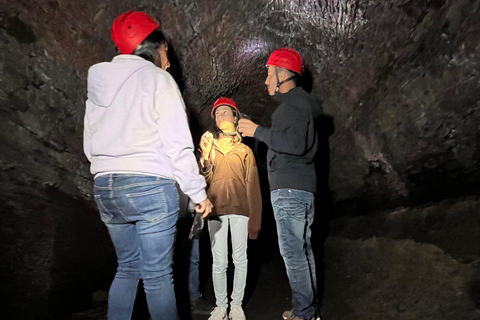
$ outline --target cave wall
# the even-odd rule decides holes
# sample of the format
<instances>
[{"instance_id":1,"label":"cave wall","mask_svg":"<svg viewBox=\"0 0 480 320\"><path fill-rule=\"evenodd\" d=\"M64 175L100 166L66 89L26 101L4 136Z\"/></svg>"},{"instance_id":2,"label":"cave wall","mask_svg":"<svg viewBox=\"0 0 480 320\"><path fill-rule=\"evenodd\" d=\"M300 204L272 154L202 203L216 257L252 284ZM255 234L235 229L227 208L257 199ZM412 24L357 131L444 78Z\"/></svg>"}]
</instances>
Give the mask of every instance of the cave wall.
<instances>
[{"instance_id":1,"label":"cave wall","mask_svg":"<svg viewBox=\"0 0 480 320\"><path fill-rule=\"evenodd\" d=\"M69 285L87 291L104 284L96 282L100 277L106 284L114 269L111 245L92 203L92 178L82 150L82 135L87 68L92 64L111 59L115 52L108 35L111 22L120 13L134 8L145 10L160 19L166 33L171 37L182 66L185 83L184 97L191 116L193 132L196 138L208 124L211 105L220 95L229 95L256 121L267 126L274 107L264 88L266 72L264 64L270 52L281 46L290 46L299 50L313 79L312 93L321 97L325 113L334 119L335 131L330 138L331 156L330 183L338 215L351 215L404 205L410 205L468 194L478 194L480 149L479 12L480 0L413 0L225 1L201 0L139 1L1 0L0 19L0 114L0 185L2 222L0 226L0 260L9 262L1 265L2 296L16 311L23 310L26 319L31 312L25 306L34 306L40 315L52 313L48 306L63 297L55 294Z\"/></svg>"},{"instance_id":2,"label":"cave wall","mask_svg":"<svg viewBox=\"0 0 480 320\"><path fill-rule=\"evenodd\" d=\"M478 193L479 163L480 156L478 142L479 115L478 50L479 1L447 1L238 1L231 3L224 1L211 5L209 1L191 3L183 1L169 2L160 7L166 31L174 38L183 57L183 65L187 86L186 100L202 123L208 121L207 111L215 98L224 94L233 96L254 120L267 125L272 108L263 86L265 72L262 67L271 51L280 46L292 46L300 51L313 78L313 92L323 100L325 112L333 118L336 130L331 139L331 168L330 185L337 203L343 211L362 213L373 209L426 202L471 193Z\"/></svg>"}]
</instances>

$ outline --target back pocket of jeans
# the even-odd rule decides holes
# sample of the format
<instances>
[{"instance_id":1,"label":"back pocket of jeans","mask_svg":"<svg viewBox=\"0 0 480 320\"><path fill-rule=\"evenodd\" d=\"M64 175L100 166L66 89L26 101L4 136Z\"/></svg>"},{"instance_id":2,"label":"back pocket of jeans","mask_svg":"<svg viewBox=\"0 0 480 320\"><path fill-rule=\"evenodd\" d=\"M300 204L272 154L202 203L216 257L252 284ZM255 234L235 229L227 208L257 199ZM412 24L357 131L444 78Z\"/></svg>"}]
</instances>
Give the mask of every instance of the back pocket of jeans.
<instances>
[{"instance_id":1,"label":"back pocket of jeans","mask_svg":"<svg viewBox=\"0 0 480 320\"><path fill-rule=\"evenodd\" d=\"M97 205L100 215L101 220L105 223L109 223L113 217L114 216L110 213L108 211L102 201L100 195L94 195L95 201Z\"/></svg>"},{"instance_id":2,"label":"back pocket of jeans","mask_svg":"<svg viewBox=\"0 0 480 320\"><path fill-rule=\"evenodd\" d=\"M152 186L149 190L133 193L126 194L127 199L134 209L137 211L138 215L143 216L147 221L152 222L157 222L164 218L168 215L169 211L168 200L163 187L157 186Z\"/></svg>"}]
</instances>

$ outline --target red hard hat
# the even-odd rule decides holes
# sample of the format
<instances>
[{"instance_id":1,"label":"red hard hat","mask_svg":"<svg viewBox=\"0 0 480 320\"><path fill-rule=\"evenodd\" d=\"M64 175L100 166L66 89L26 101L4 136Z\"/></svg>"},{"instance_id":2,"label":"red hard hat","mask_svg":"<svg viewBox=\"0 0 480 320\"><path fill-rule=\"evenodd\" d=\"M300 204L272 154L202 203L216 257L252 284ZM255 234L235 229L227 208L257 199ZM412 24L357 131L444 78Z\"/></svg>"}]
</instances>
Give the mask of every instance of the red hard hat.
<instances>
[{"instance_id":1,"label":"red hard hat","mask_svg":"<svg viewBox=\"0 0 480 320\"><path fill-rule=\"evenodd\" d=\"M278 67L284 68L299 74L302 74L302 59L300 55L296 50L289 48L281 48L274 51L270 56L266 64L266 66L272 65Z\"/></svg>"},{"instance_id":2,"label":"red hard hat","mask_svg":"<svg viewBox=\"0 0 480 320\"><path fill-rule=\"evenodd\" d=\"M118 48L123 54L131 54L137 47L140 44L156 29L161 26L160 24L144 12L136 11L128 11L118 16L113 23L111 31L111 37Z\"/></svg>"},{"instance_id":3,"label":"red hard hat","mask_svg":"<svg viewBox=\"0 0 480 320\"><path fill-rule=\"evenodd\" d=\"M225 105L229 106L233 108L239 113L239 110L236 104L232 99L224 97L222 97L216 100L211 111L211 117L214 118L214 112L216 108L220 106Z\"/></svg>"}]
</instances>

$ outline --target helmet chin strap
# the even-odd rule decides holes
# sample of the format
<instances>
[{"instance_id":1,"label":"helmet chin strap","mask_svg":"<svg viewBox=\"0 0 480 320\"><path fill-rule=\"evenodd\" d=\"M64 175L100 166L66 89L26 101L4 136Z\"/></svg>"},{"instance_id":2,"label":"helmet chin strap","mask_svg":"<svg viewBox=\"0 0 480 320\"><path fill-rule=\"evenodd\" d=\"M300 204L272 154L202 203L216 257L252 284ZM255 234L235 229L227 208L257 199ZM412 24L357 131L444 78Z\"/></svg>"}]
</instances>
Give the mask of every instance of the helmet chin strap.
<instances>
[{"instance_id":1,"label":"helmet chin strap","mask_svg":"<svg viewBox=\"0 0 480 320\"><path fill-rule=\"evenodd\" d=\"M236 131L232 132L223 132L222 130L222 135L225 136L236 136L237 134L237 132Z\"/></svg>"},{"instance_id":2,"label":"helmet chin strap","mask_svg":"<svg viewBox=\"0 0 480 320\"><path fill-rule=\"evenodd\" d=\"M297 76L295 75L294 75L282 81L279 81L278 69L279 68L275 67L275 72L277 83L277 85L275 91L275 95L276 95L280 94L279 89L281 85L288 81L294 80L293 79Z\"/></svg>"},{"instance_id":3,"label":"helmet chin strap","mask_svg":"<svg viewBox=\"0 0 480 320\"><path fill-rule=\"evenodd\" d=\"M237 120L235 120L234 129L236 131L230 132L226 132L222 130L222 135L224 136L228 136L228 137L232 136L236 136L238 134L237 127ZM236 117L235 119L237 119Z\"/></svg>"}]
</instances>

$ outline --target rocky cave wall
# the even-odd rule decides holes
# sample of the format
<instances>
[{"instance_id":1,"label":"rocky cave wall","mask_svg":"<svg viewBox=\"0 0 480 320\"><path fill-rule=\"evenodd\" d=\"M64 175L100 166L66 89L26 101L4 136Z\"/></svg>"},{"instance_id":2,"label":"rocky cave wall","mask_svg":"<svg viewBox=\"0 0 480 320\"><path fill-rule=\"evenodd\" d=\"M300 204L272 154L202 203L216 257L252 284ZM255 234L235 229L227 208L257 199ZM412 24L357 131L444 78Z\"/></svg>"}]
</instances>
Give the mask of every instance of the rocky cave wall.
<instances>
[{"instance_id":1,"label":"rocky cave wall","mask_svg":"<svg viewBox=\"0 0 480 320\"><path fill-rule=\"evenodd\" d=\"M82 152L82 135L87 69L92 64L111 59L115 52L108 35L111 22L119 13L132 9L145 10L160 19L164 30L172 39L182 67L185 84L184 96L191 116L195 139L208 125L210 106L217 97L228 94L255 121L268 125L273 106L263 84L266 74L264 64L270 52L281 45L296 48L302 55L313 80L312 93L322 98L325 113L333 119L335 130L330 139L330 186L339 216L349 216L402 206L415 205L457 196L479 194L480 161L480 39L480 0L350 0L286 1L276 0L242 1L186 0L152 1L63 0L11 1L1 0L0 23L0 110L2 117L0 124L1 258L2 299L17 313L47 315L58 309L51 307L73 300L82 301L83 296L68 291L87 292L108 285L114 268L111 244L92 204L90 167Z\"/></svg>"}]
</instances>

